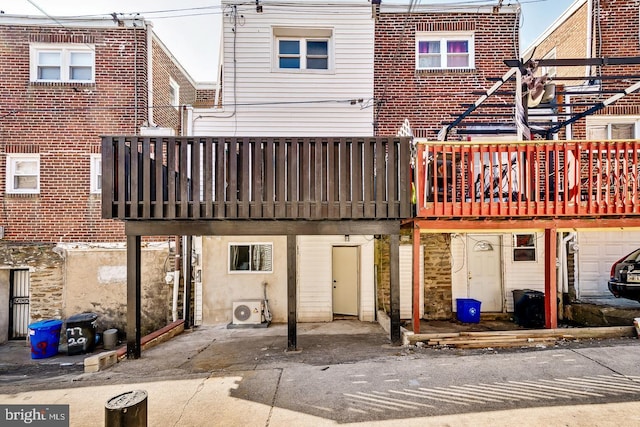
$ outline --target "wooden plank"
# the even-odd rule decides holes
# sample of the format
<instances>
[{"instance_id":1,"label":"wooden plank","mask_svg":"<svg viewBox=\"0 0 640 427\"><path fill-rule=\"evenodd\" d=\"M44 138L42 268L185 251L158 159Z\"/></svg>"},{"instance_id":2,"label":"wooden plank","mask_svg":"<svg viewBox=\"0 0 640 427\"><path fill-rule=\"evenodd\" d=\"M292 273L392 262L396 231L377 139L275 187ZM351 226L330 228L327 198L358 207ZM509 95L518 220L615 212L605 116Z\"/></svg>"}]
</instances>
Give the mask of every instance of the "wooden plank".
<instances>
[{"instance_id":1,"label":"wooden plank","mask_svg":"<svg viewBox=\"0 0 640 427\"><path fill-rule=\"evenodd\" d=\"M228 196L226 192L227 177L224 165L228 163L229 154L225 139L217 138L212 141L215 147L215 188L213 214L215 218L221 219L226 217L226 201Z\"/></svg>"},{"instance_id":2,"label":"wooden plank","mask_svg":"<svg viewBox=\"0 0 640 427\"><path fill-rule=\"evenodd\" d=\"M399 180L397 162L398 153L397 152L398 146L395 139L389 138L385 143L385 149L387 153L387 160L385 165L387 186L386 197L387 204L386 208L385 217L390 218L399 218L399 206L398 206L400 195L397 185ZM404 166L408 170L408 164Z\"/></svg>"},{"instance_id":3,"label":"wooden plank","mask_svg":"<svg viewBox=\"0 0 640 427\"><path fill-rule=\"evenodd\" d=\"M276 169L276 192L275 216L278 218L286 218L286 202L287 198L286 177L287 164L286 149L286 142L282 139L275 140L276 148L276 161L275 165Z\"/></svg>"},{"instance_id":4,"label":"wooden plank","mask_svg":"<svg viewBox=\"0 0 640 427\"><path fill-rule=\"evenodd\" d=\"M385 218L387 214L386 203L386 196L385 161L386 154L385 151L386 147L382 139L375 139L375 162L376 160L375 169L375 210L376 208L375 217L380 219Z\"/></svg>"},{"instance_id":5,"label":"wooden plank","mask_svg":"<svg viewBox=\"0 0 640 427\"><path fill-rule=\"evenodd\" d=\"M176 153L177 148L176 145L176 140L173 138L166 139L167 151L167 190L168 194L167 201L167 210L164 218L172 219L176 218L176 168L177 164Z\"/></svg>"},{"instance_id":6,"label":"wooden plank","mask_svg":"<svg viewBox=\"0 0 640 427\"><path fill-rule=\"evenodd\" d=\"M204 145L203 174L204 175L203 192L204 211L203 213L206 218L211 218L214 216L213 205L214 179L214 159L213 161L214 153L213 139L210 137L202 139Z\"/></svg>"},{"instance_id":7,"label":"wooden plank","mask_svg":"<svg viewBox=\"0 0 640 427\"><path fill-rule=\"evenodd\" d=\"M263 141L259 139L252 140L251 148L252 154L251 158L252 164L251 176L252 182L252 195L250 203L250 210L249 214L251 218L263 218L263 213L264 191L265 186L264 177L264 160Z\"/></svg>"},{"instance_id":8,"label":"wooden plank","mask_svg":"<svg viewBox=\"0 0 640 427\"><path fill-rule=\"evenodd\" d=\"M353 165L351 177L351 218L357 219L358 218L362 218L364 213L363 210L362 181L363 165L362 160L362 152L364 143L363 139L354 139L350 147L350 155Z\"/></svg>"},{"instance_id":9,"label":"wooden plank","mask_svg":"<svg viewBox=\"0 0 640 427\"><path fill-rule=\"evenodd\" d=\"M322 208L323 204L326 200L323 190L323 185L326 181L324 154L327 150L325 148L327 144L326 139L317 139L315 142L313 154L313 166L314 170L313 193L315 204L314 209L311 215L313 219L318 219L323 217Z\"/></svg>"},{"instance_id":10,"label":"wooden plank","mask_svg":"<svg viewBox=\"0 0 640 427\"><path fill-rule=\"evenodd\" d=\"M191 170L189 190L191 196L189 200L191 208L191 212L188 213L190 218L199 218L202 216L200 200L201 198L201 163L202 159L201 155L202 147L202 141L198 138L189 138L187 140L191 148Z\"/></svg>"},{"instance_id":11,"label":"wooden plank","mask_svg":"<svg viewBox=\"0 0 640 427\"><path fill-rule=\"evenodd\" d=\"M275 207L274 203L275 191L274 183L275 175L276 163L274 148L273 138L267 138L263 140L264 148L264 152L263 156L264 160L264 184L263 189L264 193L263 208L263 218L274 218L275 214Z\"/></svg>"},{"instance_id":12,"label":"wooden plank","mask_svg":"<svg viewBox=\"0 0 640 427\"><path fill-rule=\"evenodd\" d=\"M348 138L341 138L339 141L339 161L338 165L340 173L339 178L339 194L338 198L339 202L339 214L340 218L346 218L350 216L350 206L351 198L350 194L351 190L351 179L350 151L347 147L352 144L352 139Z\"/></svg>"},{"instance_id":13,"label":"wooden plank","mask_svg":"<svg viewBox=\"0 0 640 427\"><path fill-rule=\"evenodd\" d=\"M249 218L250 184L251 180L250 161L251 145L253 145L253 141L248 138L242 138L239 142L238 148L240 164L238 166L239 175L238 178L239 193L238 200L238 207L237 218Z\"/></svg>"},{"instance_id":14,"label":"wooden plank","mask_svg":"<svg viewBox=\"0 0 640 427\"><path fill-rule=\"evenodd\" d=\"M298 139L287 139L288 154L287 159L287 198L289 209L286 214L287 218L297 218L299 206L298 175L299 147Z\"/></svg>"},{"instance_id":15,"label":"wooden plank","mask_svg":"<svg viewBox=\"0 0 640 427\"><path fill-rule=\"evenodd\" d=\"M151 168L150 137L145 137L141 139L142 147L142 175L143 179L142 204L142 209L141 216L144 218L151 218L151 193L156 190L155 186L152 188L153 183L157 184L153 178L155 172Z\"/></svg>"},{"instance_id":16,"label":"wooden plank","mask_svg":"<svg viewBox=\"0 0 640 427\"><path fill-rule=\"evenodd\" d=\"M364 165L364 173L363 171L364 178L363 182L364 186L363 190L364 210L364 216L367 218L375 218L375 205L374 196L375 174L374 170L375 162L375 150L374 148L375 144L373 140L367 140L364 144L364 157L363 161Z\"/></svg>"},{"instance_id":17,"label":"wooden plank","mask_svg":"<svg viewBox=\"0 0 640 427\"><path fill-rule=\"evenodd\" d=\"M228 138L228 155L227 159L228 164L227 191L225 217L238 218L238 193L239 189L238 186L238 146L236 138Z\"/></svg>"},{"instance_id":18,"label":"wooden plank","mask_svg":"<svg viewBox=\"0 0 640 427\"><path fill-rule=\"evenodd\" d=\"M311 210L311 197L310 192L312 169L310 158L311 143L309 139L306 138L301 141L301 145L299 167L299 184L300 202L301 200L300 209L298 215L299 218L309 219L311 216L310 212Z\"/></svg>"},{"instance_id":19,"label":"wooden plank","mask_svg":"<svg viewBox=\"0 0 640 427\"><path fill-rule=\"evenodd\" d=\"M182 218L188 218L189 196L188 158L188 142L184 139L180 139L179 150L178 168L179 182L179 211L177 215Z\"/></svg>"},{"instance_id":20,"label":"wooden plank","mask_svg":"<svg viewBox=\"0 0 640 427\"><path fill-rule=\"evenodd\" d=\"M155 161L153 164L154 168L153 174L155 174L155 187L154 192L155 196L155 200L153 204L153 209L152 218L164 218L164 209L165 195L168 183L165 175L169 172L168 166L164 164L163 160L164 154L164 146L161 138L153 138L153 150Z\"/></svg>"},{"instance_id":21,"label":"wooden plank","mask_svg":"<svg viewBox=\"0 0 640 427\"><path fill-rule=\"evenodd\" d=\"M133 137L130 141L130 169L129 204L129 212L128 217L132 218L136 218L139 216L138 211L138 206L140 199L139 189L142 183L140 182L141 169L139 150L138 138Z\"/></svg>"},{"instance_id":22,"label":"wooden plank","mask_svg":"<svg viewBox=\"0 0 640 427\"><path fill-rule=\"evenodd\" d=\"M108 137L102 137L101 154L102 171L101 186L101 204L102 218L109 219L114 218L114 188L116 175L119 169L116 166L114 159L115 155L114 144L115 138Z\"/></svg>"},{"instance_id":23,"label":"wooden plank","mask_svg":"<svg viewBox=\"0 0 640 427\"><path fill-rule=\"evenodd\" d=\"M339 147L335 140L330 140L327 147L328 153L328 157L326 169L327 179L327 192L328 214L328 218L333 219L339 218L339 209L337 208L337 204L339 191L338 187L339 179L338 151Z\"/></svg>"},{"instance_id":24,"label":"wooden plank","mask_svg":"<svg viewBox=\"0 0 640 427\"><path fill-rule=\"evenodd\" d=\"M127 182L128 176L126 175L131 173L127 169L126 160L127 152L130 157L130 148L126 145L126 141L124 137L119 137L117 141L117 149L116 154L118 158L116 181L117 187L117 218L125 218L127 215L126 209L127 203Z\"/></svg>"}]
</instances>

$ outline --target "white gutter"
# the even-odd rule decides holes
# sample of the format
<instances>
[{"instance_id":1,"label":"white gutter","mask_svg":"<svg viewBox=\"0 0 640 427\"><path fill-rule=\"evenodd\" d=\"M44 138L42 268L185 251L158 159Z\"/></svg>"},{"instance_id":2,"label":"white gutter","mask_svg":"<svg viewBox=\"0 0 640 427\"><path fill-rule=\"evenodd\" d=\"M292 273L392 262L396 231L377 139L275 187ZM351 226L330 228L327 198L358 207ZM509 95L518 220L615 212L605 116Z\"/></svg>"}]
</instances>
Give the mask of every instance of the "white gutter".
<instances>
[{"instance_id":1,"label":"white gutter","mask_svg":"<svg viewBox=\"0 0 640 427\"><path fill-rule=\"evenodd\" d=\"M157 127L153 119L153 41L153 25L150 21L147 25L147 88L148 122L148 127Z\"/></svg>"}]
</instances>

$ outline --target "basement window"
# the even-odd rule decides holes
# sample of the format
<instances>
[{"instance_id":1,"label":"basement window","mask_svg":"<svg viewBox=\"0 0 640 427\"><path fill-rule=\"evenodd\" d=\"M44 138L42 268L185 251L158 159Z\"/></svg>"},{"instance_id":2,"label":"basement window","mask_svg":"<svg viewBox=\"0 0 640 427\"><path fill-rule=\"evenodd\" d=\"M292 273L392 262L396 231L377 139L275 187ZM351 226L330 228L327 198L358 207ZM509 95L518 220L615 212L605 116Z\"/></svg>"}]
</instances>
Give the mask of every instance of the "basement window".
<instances>
[{"instance_id":1,"label":"basement window","mask_svg":"<svg viewBox=\"0 0 640 427\"><path fill-rule=\"evenodd\" d=\"M513 262L526 261L536 261L536 233L527 233L525 234L513 234Z\"/></svg>"},{"instance_id":2,"label":"basement window","mask_svg":"<svg viewBox=\"0 0 640 427\"><path fill-rule=\"evenodd\" d=\"M229 273L237 273L266 272L270 273L273 271L272 266L272 243L266 243L254 244L232 243L229 246Z\"/></svg>"}]
</instances>

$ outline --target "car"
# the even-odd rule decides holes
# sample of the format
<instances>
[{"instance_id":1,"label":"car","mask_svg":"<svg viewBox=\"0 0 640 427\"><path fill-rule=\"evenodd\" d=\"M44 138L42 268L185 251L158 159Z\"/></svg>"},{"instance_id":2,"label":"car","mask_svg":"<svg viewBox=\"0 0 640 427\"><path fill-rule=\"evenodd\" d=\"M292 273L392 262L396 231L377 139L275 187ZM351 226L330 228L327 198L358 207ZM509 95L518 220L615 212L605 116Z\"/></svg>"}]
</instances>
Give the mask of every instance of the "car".
<instances>
[{"instance_id":1,"label":"car","mask_svg":"<svg viewBox=\"0 0 640 427\"><path fill-rule=\"evenodd\" d=\"M620 297L637 301L640 301L640 247L614 263L611 268L610 279L608 283L608 287L611 293L616 297Z\"/></svg>"}]
</instances>

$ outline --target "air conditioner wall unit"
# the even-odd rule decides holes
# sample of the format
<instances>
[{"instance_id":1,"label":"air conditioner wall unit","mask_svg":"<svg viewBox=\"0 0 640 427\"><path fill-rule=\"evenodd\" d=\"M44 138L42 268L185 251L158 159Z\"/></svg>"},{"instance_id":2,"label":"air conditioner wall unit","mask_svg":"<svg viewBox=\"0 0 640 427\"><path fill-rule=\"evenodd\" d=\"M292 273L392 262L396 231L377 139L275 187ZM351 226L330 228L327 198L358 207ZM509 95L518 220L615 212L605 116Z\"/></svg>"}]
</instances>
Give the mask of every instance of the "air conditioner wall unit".
<instances>
[{"instance_id":1,"label":"air conditioner wall unit","mask_svg":"<svg viewBox=\"0 0 640 427\"><path fill-rule=\"evenodd\" d=\"M259 324L263 323L264 304L264 300L257 300L246 300L233 302L233 312L232 314L233 318L232 323L236 325Z\"/></svg>"}]
</instances>

